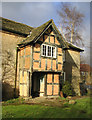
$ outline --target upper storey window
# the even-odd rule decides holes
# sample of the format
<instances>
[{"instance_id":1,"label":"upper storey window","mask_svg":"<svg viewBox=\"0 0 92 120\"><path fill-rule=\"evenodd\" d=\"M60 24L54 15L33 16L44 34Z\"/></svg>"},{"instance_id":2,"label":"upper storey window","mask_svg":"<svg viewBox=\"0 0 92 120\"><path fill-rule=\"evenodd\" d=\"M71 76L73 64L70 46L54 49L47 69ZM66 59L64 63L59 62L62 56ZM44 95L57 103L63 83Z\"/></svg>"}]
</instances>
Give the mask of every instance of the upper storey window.
<instances>
[{"instance_id":1,"label":"upper storey window","mask_svg":"<svg viewBox=\"0 0 92 120\"><path fill-rule=\"evenodd\" d=\"M41 52L42 50L42 56L51 57L56 58L56 47L54 46L43 44L42 47Z\"/></svg>"},{"instance_id":2,"label":"upper storey window","mask_svg":"<svg viewBox=\"0 0 92 120\"><path fill-rule=\"evenodd\" d=\"M46 46L44 44L43 46L42 49L43 47L42 51L42 55L45 56L46 56Z\"/></svg>"}]
</instances>

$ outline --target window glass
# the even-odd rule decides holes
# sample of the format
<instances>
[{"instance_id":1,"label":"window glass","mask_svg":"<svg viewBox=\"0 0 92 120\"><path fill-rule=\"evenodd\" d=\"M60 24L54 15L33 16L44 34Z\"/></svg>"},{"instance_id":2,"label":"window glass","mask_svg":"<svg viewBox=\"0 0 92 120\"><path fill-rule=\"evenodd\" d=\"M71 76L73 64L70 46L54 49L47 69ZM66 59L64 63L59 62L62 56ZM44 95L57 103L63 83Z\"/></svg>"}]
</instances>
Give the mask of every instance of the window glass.
<instances>
[{"instance_id":1,"label":"window glass","mask_svg":"<svg viewBox=\"0 0 92 120\"><path fill-rule=\"evenodd\" d=\"M54 55L54 47L52 47L52 58Z\"/></svg>"},{"instance_id":2,"label":"window glass","mask_svg":"<svg viewBox=\"0 0 92 120\"><path fill-rule=\"evenodd\" d=\"M42 56L51 57L56 58L56 47L55 47L48 45L44 45L46 44L42 45Z\"/></svg>"},{"instance_id":3,"label":"window glass","mask_svg":"<svg viewBox=\"0 0 92 120\"><path fill-rule=\"evenodd\" d=\"M48 56L51 56L51 48L52 47L48 46Z\"/></svg>"}]
</instances>

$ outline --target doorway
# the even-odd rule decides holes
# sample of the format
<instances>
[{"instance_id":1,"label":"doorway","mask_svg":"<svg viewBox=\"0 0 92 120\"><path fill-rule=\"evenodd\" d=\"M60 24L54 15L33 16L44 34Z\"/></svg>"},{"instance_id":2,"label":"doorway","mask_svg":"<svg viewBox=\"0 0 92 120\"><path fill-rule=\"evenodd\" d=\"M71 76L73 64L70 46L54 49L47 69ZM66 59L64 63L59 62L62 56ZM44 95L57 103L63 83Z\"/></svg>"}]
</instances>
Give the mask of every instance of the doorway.
<instances>
[{"instance_id":1,"label":"doorway","mask_svg":"<svg viewBox=\"0 0 92 120\"><path fill-rule=\"evenodd\" d=\"M44 96L44 89L45 83L44 78L45 74L41 73L39 73L35 72L34 74L33 72L32 79L32 93L31 93L33 98L36 97Z\"/></svg>"},{"instance_id":2,"label":"doorway","mask_svg":"<svg viewBox=\"0 0 92 120\"><path fill-rule=\"evenodd\" d=\"M39 77L40 83L40 91L39 95L42 96L44 96L44 84L45 86L44 81L44 75L43 75Z\"/></svg>"}]
</instances>

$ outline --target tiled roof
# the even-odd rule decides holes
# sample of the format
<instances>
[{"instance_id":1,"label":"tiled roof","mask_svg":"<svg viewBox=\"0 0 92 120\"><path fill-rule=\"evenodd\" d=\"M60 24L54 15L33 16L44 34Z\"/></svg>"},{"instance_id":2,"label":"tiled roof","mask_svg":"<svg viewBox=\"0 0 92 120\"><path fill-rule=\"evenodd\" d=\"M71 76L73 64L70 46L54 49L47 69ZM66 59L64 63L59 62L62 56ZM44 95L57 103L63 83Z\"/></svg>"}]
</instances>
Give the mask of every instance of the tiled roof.
<instances>
[{"instance_id":1,"label":"tiled roof","mask_svg":"<svg viewBox=\"0 0 92 120\"><path fill-rule=\"evenodd\" d=\"M36 42L42 33L44 33L47 28L51 25L53 26L57 33L57 35L59 38L60 42L64 49L73 49L79 51L84 51L78 47L77 47L74 45L65 41L65 40L57 28L52 19L42 25L38 27L33 29L31 32L31 34L26 37L28 38L26 38L17 45L21 46L19 45L24 45L32 42Z\"/></svg>"},{"instance_id":2,"label":"tiled roof","mask_svg":"<svg viewBox=\"0 0 92 120\"><path fill-rule=\"evenodd\" d=\"M67 42L68 47L63 48L66 49L72 49L80 52L84 51L84 50L75 45L71 43Z\"/></svg>"},{"instance_id":3,"label":"tiled roof","mask_svg":"<svg viewBox=\"0 0 92 120\"><path fill-rule=\"evenodd\" d=\"M72 44L65 41L65 40L57 28L52 19L48 21L42 25L36 28L31 27L27 25L20 23L4 18L0 17L0 29L2 26L2 30L4 30L18 34L24 35L27 36L24 40L17 44L19 45L19 46L28 44L28 43L32 42L36 42L41 35L52 25L52 26L55 30L57 34L56 34L58 37L60 42L63 47L63 49L72 49L82 52L80 51L84 51L82 49ZM31 35L30 33L31 31Z\"/></svg>"},{"instance_id":4,"label":"tiled roof","mask_svg":"<svg viewBox=\"0 0 92 120\"><path fill-rule=\"evenodd\" d=\"M59 37L60 37L61 41L64 47L65 46L67 45L61 34L61 32L60 34L54 23L52 19L42 25L32 30L30 36L29 34L27 38L26 38L20 43L17 45L23 45L27 44L31 42L36 42L40 36L41 35L45 32L50 25L54 25L53 26L57 32Z\"/></svg>"},{"instance_id":5,"label":"tiled roof","mask_svg":"<svg viewBox=\"0 0 92 120\"><path fill-rule=\"evenodd\" d=\"M27 25L13 21L5 18L0 17L0 28L2 28L2 30L10 31L11 32L23 35L27 36L31 31L31 30L34 28Z\"/></svg>"}]
</instances>

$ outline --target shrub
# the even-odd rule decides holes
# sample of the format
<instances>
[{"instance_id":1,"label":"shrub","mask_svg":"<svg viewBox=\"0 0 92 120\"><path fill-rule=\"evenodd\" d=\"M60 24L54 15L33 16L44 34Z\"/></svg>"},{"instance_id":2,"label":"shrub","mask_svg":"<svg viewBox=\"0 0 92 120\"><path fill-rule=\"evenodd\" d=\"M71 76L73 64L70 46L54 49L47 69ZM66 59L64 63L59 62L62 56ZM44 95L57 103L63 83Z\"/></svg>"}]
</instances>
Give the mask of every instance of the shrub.
<instances>
[{"instance_id":1,"label":"shrub","mask_svg":"<svg viewBox=\"0 0 92 120\"><path fill-rule=\"evenodd\" d=\"M70 96L74 96L75 94L72 87L71 83L67 81L66 80L62 88L62 91L65 97Z\"/></svg>"}]
</instances>

